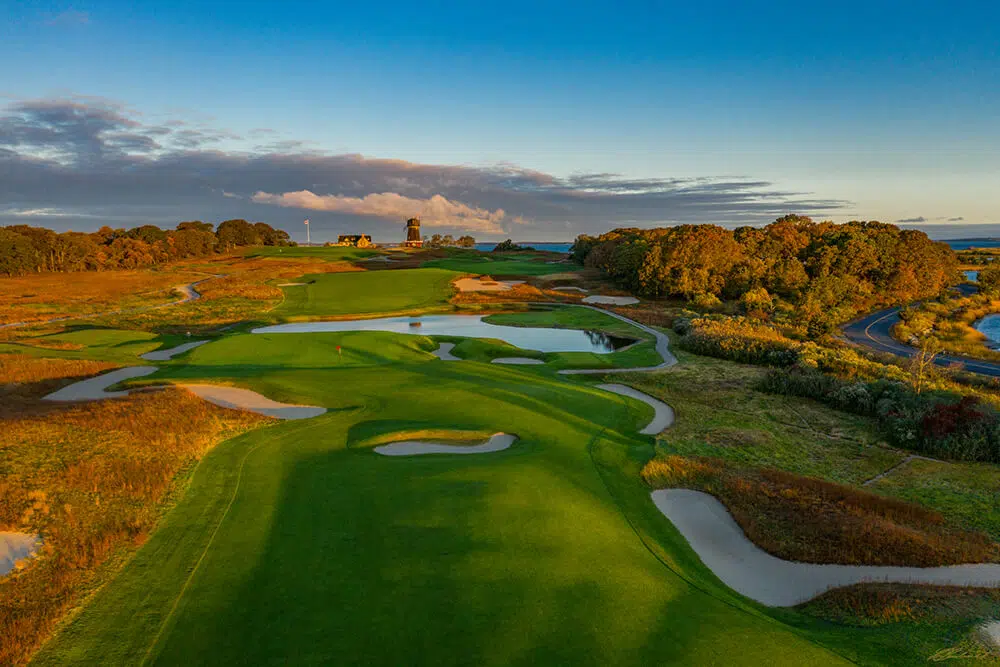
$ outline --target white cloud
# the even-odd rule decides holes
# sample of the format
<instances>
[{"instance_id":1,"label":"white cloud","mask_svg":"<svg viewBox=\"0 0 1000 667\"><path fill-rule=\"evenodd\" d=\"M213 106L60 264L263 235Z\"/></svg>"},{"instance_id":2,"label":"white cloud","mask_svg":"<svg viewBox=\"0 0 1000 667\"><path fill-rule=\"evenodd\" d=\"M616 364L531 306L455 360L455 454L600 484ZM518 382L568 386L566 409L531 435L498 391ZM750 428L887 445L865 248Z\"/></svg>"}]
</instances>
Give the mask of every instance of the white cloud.
<instances>
[{"instance_id":1,"label":"white cloud","mask_svg":"<svg viewBox=\"0 0 1000 667\"><path fill-rule=\"evenodd\" d=\"M402 220L419 216L424 227L448 227L466 231L474 231L484 233L502 233L504 229L502 223L507 217L504 209L499 208L492 211L449 200L442 195L436 194L426 199L412 198L392 192L374 193L361 197L351 197L340 195L318 195L309 190L277 194L259 191L252 198L253 202L280 206ZM519 218L510 222L523 223L523 219Z\"/></svg>"}]
</instances>

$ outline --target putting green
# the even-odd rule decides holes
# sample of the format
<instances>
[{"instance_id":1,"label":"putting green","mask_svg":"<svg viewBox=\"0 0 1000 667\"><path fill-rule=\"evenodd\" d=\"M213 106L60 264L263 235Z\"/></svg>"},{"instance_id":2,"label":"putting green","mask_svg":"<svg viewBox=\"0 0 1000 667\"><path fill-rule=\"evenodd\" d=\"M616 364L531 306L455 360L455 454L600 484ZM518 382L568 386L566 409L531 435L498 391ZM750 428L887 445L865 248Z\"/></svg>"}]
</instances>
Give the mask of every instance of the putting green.
<instances>
[{"instance_id":1,"label":"putting green","mask_svg":"<svg viewBox=\"0 0 1000 667\"><path fill-rule=\"evenodd\" d=\"M473 257L460 257L429 260L423 263L423 267L431 268L446 269L459 272L494 276L512 276L516 275L529 276L547 275L558 273L564 273L573 269L573 265L561 264L549 264L543 259L536 259L520 257L491 257L487 256Z\"/></svg>"},{"instance_id":2,"label":"putting green","mask_svg":"<svg viewBox=\"0 0 1000 667\"><path fill-rule=\"evenodd\" d=\"M231 381L273 398L326 406L332 411L317 418L269 427L223 443L202 460L184 497L132 561L37 657L36 664L152 664L525 665L732 664L841 664L843 655L867 661L885 653L898 665L910 657L897 631L833 628L786 611L778 616L734 595L711 575L651 503L637 471L651 453L650 439L635 434L653 415L647 405L556 376L485 364L440 362L427 354L425 337L379 334L368 343L380 356L369 366L360 356L341 366L319 363L330 356L333 337L238 335L193 350L184 364L168 365L153 378ZM505 431L520 438L511 449L477 456L381 457L371 443L418 430Z\"/></svg>"},{"instance_id":3,"label":"putting green","mask_svg":"<svg viewBox=\"0 0 1000 667\"><path fill-rule=\"evenodd\" d=\"M273 311L277 316L290 318L415 311L446 305L453 292L450 282L461 274L441 269L403 269L308 275L296 280L307 285L284 287L285 301Z\"/></svg>"}]
</instances>

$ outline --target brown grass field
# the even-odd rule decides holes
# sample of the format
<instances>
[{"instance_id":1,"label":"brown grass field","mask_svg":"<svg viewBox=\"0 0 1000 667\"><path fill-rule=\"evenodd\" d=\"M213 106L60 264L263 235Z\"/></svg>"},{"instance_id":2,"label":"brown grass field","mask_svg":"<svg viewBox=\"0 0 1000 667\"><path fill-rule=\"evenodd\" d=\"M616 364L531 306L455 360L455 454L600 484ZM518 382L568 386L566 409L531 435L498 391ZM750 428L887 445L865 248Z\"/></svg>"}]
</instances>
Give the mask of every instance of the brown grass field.
<instances>
[{"instance_id":1,"label":"brown grass field","mask_svg":"<svg viewBox=\"0 0 1000 667\"><path fill-rule=\"evenodd\" d=\"M888 498L848 486L774 469L750 467L716 458L669 455L651 460L642 471L643 478L653 488L688 488L704 491L717 497L724 503L748 537L756 544L775 556L799 562L880 565L933 566L981 562L1000 562L1000 546L984 534L952 527L935 511L896 499Z\"/></svg>"},{"instance_id":2,"label":"brown grass field","mask_svg":"<svg viewBox=\"0 0 1000 667\"><path fill-rule=\"evenodd\" d=\"M268 418L214 406L179 388L138 393L126 398L73 405L41 403L38 397L70 381L115 366L102 362L35 359L3 354L0 358L0 397L4 406L0 426L0 529L41 534L45 545L31 567L0 580L0 665L23 663L52 631L58 621L91 589L109 576L109 563L120 565L144 540L153 527L176 480L217 442L272 421Z\"/></svg>"},{"instance_id":3,"label":"brown grass field","mask_svg":"<svg viewBox=\"0 0 1000 667\"><path fill-rule=\"evenodd\" d=\"M206 276L177 267L144 270L105 272L82 272L69 275L61 273L34 274L29 276L0 278L0 323L31 322L72 315L84 315L121 308L136 308L170 301L176 298L171 290L174 286L193 282Z\"/></svg>"}]
</instances>

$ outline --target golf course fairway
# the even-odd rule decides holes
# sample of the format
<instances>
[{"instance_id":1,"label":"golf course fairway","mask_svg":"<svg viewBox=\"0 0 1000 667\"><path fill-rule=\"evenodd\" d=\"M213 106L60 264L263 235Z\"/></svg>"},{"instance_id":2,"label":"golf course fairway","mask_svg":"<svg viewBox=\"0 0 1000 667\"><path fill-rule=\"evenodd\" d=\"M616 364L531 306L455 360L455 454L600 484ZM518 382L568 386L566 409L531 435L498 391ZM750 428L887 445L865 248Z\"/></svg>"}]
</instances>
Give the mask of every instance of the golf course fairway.
<instances>
[{"instance_id":1,"label":"golf course fairway","mask_svg":"<svg viewBox=\"0 0 1000 667\"><path fill-rule=\"evenodd\" d=\"M638 472L653 451L653 438L639 434L654 416L650 405L597 388L583 376L562 376L543 366L513 367L474 361L444 362L432 355L438 343L430 338L381 332L316 334L233 334L194 349L141 382L222 383L250 389L274 400L327 407L318 417L267 426L217 445L194 470L179 500L146 543L112 581L98 591L34 658L36 665L217 665L240 664L352 665L819 665L916 661L922 638L910 628L856 628L821 622L792 610L771 610L735 594L710 573L652 502ZM516 446L481 455L379 456L371 443L422 430L517 433Z\"/></svg>"}]
</instances>

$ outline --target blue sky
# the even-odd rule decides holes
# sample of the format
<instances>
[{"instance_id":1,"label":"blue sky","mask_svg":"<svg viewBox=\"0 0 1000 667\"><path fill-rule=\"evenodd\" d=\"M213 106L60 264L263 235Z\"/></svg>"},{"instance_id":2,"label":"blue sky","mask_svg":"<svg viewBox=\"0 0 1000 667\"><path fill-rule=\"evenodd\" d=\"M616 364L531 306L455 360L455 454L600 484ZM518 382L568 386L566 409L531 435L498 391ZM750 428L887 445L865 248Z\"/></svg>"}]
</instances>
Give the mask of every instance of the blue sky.
<instances>
[{"instance_id":1,"label":"blue sky","mask_svg":"<svg viewBox=\"0 0 1000 667\"><path fill-rule=\"evenodd\" d=\"M765 221L775 212L798 210L826 220L875 219L932 225L936 237L1000 232L1000 5L983 2L835 3L822 8L801 3L487 3L39 2L2 2L0 105L6 105L7 125L0 119L0 143L22 160L54 159L51 169L31 173L38 180L0 188L0 221L81 227L107 219L253 216L290 226L311 215L329 234L364 227L389 234L403 210L418 209L445 230L537 240L561 238L614 226L716 221L728 225ZM100 164L75 154L94 119L101 118L101 142L125 129L156 138L157 147L103 151ZM71 169L102 175L100 203L81 195L45 197ZM159 180L141 203L127 190L137 161ZM159 140L181 124L203 134L183 145ZM27 130L59 126L58 141L78 142L66 151ZM74 111L68 116L53 112L60 100Z\"/></svg>"}]
</instances>

